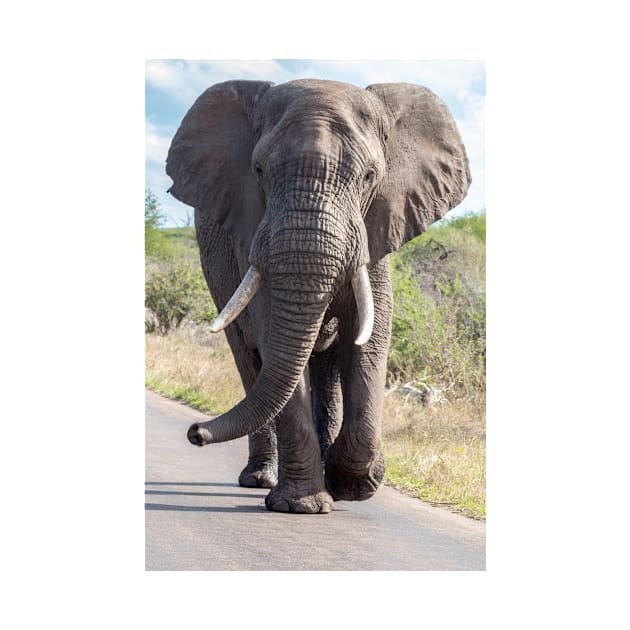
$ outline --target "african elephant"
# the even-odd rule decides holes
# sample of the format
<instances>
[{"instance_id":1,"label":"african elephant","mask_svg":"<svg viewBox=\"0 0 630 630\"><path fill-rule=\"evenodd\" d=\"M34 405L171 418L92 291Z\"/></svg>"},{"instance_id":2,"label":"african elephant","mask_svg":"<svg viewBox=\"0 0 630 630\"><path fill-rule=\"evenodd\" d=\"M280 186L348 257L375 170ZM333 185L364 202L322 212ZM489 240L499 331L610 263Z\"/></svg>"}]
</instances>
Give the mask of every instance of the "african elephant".
<instances>
[{"instance_id":1,"label":"african elephant","mask_svg":"<svg viewBox=\"0 0 630 630\"><path fill-rule=\"evenodd\" d=\"M241 485L271 487L265 503L269 510L314 513L330 513L334 500L363 500L372 496L384 478L380 427L392 313L392 298L388 254L425 230L464 198L471 181L466 153L454 121L444 103L427 88L403 83L379 84L362 89L345 83L308 79L276 85L257 81L229 81L211 86L196 101L185 116L170 146L165 170L174 182L169 193L195 209L195 223L202 267L210 292L220 313L211 330L225 329L247 396L230 411L213 420L190 426L187 439L197 446L249 436L250 460L240 477Z\"/></svg>"}]
</instances>

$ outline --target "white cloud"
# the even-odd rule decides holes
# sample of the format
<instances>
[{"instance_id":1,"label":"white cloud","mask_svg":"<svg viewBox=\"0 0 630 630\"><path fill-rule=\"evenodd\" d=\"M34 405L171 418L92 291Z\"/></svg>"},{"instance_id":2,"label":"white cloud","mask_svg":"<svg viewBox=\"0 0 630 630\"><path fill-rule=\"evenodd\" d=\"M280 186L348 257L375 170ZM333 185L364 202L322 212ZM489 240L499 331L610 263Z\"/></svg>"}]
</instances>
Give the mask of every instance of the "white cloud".
<instances>
[{"instance_id":1,"label":"white cloud","mask_svg":"<svg viewBox=\"0 0 630 630\"><path fill-rule=\"evenodd\" d=\"M277 82L283 82L292 78L292 74L286 70L276 60L219 60L205 64L207 72L223 75L227 78L248 78L260 80L267 80Z\"/></svg>"},{"instance_id":2,"label":"white cloud","mask_svg":"<svg viewBox=\"0 0 630 630\"><path fill-rule=\"evenodd\" d=\"M310 60L308 70L318 77L332 79L339 77L354 77L354 83L364 87L371 83L402 82L410 82L425 85L440 95L453 95L461 100L474 81L483 76L485 64L481 61L467 60L458 61L440 60L431 61L409 60Z\"/></svg>"},{"instance_id":3,"label":"white cloud","mask_svg":"<svg viewBox=\"0 0 630 630\"><path fill-rule=\"evenodd\" d=\"M485 163L485 97L476 94L474 98L469 98L466 104L464 116L456 118L456 122L467 150L469 160L482 163Z\"/></svg>"},{"instance_id":4,"label":"white cloud","mask_svg":"<svg viewBox=\"0 0 630 630\"><path fill-rule=\"evenodd\" d=\"M157 127L147 120L146 125L146 141L145 156L147 162L153 162L163 166L165 163L167 154L171 139L171 135L160 134Z\"/></svg>"},{"instance_id":5,"label":"white cloud","mask_svg":"<svg viewBox=\"0 0 630 630\"><path fill-rule=\"evenodd\" d=\"M425 85L443 96L452 96L460 100L465 100L467 92L474 81L482 77L484 72L484 61L466 60L457 61L445 60L424 61L418 60L297 60L295 70L289 70L275 60L149 60L146 65L146 79L148 84L175 97L181 101L189 102L214 83L232 79L267 80L279 83L299 78L320 78L347 81L362 86L372 83L405 81Z\"/></svg>"},{"instance_id":6,"label":"white cloud","mask_svg":"<svg viewBox=\"0 0 630 630\"><path fill-rule=\"evenodd\" d=\"M467 196L455 213L459 213L463 211L479 211L485 207L485 96L468 92L464 96L464 116L456 119L457 124L469 159L471 174L473 180Z\"/></svg>"},{"instance_id":7,"label":"white cloud","mask_svg":"<svg viewBox=\"0 0 630 630\"><path fill-rule=\"evenodd\" d=\"M198 92L194 87L189 84L189 78L186 68L186 62L167 60L148 60L146 63L146 82L153 87L170 95L188 100L197 96Z\"/></svg>"},{"instance_id":8,"label":"white cloud","mask_svg":"<svg viewBox=\"0 0 630 630\"><path fill-rule=\"evenodd\" d=\"M151 60L146 62L146 80L149 85L185 103L191 103L207 88L216 83L233 79L268 80L277 83L288 81L295 77L274 60L226 60L204 61L168 60Z\"/></svg>"}]
</instances>

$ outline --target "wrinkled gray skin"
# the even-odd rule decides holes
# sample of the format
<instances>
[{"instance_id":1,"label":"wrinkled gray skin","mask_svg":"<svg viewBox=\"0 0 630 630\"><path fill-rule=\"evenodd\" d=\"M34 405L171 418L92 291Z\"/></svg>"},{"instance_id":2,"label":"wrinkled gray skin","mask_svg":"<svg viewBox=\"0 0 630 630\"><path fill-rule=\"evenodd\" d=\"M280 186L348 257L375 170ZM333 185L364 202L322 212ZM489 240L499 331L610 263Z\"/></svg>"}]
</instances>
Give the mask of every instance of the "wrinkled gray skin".
<instances>
[{"instance_id":1,"label":"wrinkled gray skin","mask_svg":"<svg viewBox=\"0 0 630 630\"><path fill-rule=\"evenodd\" d=\"M269 82L233 81L215 85L202 94L184 118L169 150L166 170L174 182L170 193L193 208L203 270L216 307L222 310L251 264L262 274L262 285L248 306L225 331L246 391L246 398L218 419L191 426L187 437L196 446L230 440L249 434L250 460L240 477L240 485L272 488L265 501L269 510L309 513L329 513L335 500L362 500L371 497L382 482L384 471L380 427L392 309L388 254L424 230L462 200L471 182L467 158L454 122L445 105L428 89L408 84L379 84L363 89L332 81L300 80L275 86ZM368 342L361 346L355 344L359 321L350 281L362 264L367 264L374 302L374 328Z\"/></svg>"}]
</instances>

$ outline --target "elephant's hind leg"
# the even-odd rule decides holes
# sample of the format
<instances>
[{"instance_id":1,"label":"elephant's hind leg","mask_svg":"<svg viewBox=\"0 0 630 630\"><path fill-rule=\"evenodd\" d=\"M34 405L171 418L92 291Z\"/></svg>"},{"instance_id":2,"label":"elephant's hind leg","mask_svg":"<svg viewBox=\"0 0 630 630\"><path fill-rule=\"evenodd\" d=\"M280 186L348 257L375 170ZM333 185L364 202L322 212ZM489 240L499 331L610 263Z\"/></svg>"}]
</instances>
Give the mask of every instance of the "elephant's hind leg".
<instances>
[{"instance_id":1,"label":"elephant's hind leg","mask_svg":"<svg viewBox=\"0 0 630 630\"><path fill-rule=\"evenodd\" d=\"M337 349L335 345L322 352L313 354L309 363L311 384L312 410L315 429L318 437L323 465L325 461L328 450L339 433L343 417L343 402L341 384L337 358Z\"/></svg>"}]
</instances>

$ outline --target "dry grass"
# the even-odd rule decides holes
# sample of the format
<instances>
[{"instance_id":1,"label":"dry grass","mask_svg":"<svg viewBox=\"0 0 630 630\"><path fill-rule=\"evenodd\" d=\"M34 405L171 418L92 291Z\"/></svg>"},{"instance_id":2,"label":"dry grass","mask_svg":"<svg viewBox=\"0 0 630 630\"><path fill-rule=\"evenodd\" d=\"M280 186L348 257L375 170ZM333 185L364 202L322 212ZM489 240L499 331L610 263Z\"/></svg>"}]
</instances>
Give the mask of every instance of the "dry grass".
<instances>
[{"instance_id":1,"label":"dry grass","mask_svg":"<svg viewBox=\"0 0 630 630\"><path fill-rule=\"evenodd\" d=\"M146 386L169 397L186 402L199 409L216 414L222 413L234 406L245 394L224 334L212 335L201 327L186 326L175 330L164 336L153 334L145 335Z\"/></svg>"},{"instance_id":2,"label":"dry grass","mask_svg":"<svg viewBox=\"0 0 630 630\"><path fill-rule=\"evenodd\" d=\"M387 467L386 482L431 503L446 505L472 516L485 517L485 416L483 400L454 403L436 403L433 407L425 408L419 402L395 391L386 396L383 425L383 443ZM200 327L185 326L164 336L146 334L146 384L149 388L213 414L223 413L243 398L243 389L224 335L212 335Z\"/></svg>"},{"instance_id":3,"label":"dry grass","mask_svg":"<svg viewBox=\"0 0 630 630\"><path fill-rule=\"evenodd\" d=\"M387 467L386 482L434 504L446 505L475 517L485 517L485 407L482 400L473 402L443 403L427 408L407 396L395 392L388 395L385 400L383 424L383 443Z\"/></svg>"}]
</instances>

